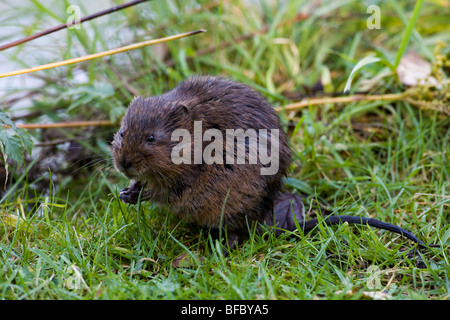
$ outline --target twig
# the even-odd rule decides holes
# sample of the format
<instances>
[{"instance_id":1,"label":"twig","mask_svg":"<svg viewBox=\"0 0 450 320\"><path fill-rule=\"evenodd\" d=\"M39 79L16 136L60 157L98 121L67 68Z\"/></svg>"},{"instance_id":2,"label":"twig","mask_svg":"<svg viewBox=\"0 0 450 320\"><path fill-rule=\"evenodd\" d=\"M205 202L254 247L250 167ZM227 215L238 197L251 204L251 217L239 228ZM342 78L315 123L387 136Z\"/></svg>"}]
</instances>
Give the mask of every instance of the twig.
<instances>
[{"instance_id":1,"label":"twig","mask_svg":"<svg viewBox=\"0 0 450 320\"><path fill-rule=\"evenodd\" d=\"M92 121L78 121L64 122L60 122L40 124L16 124L17 127L25 129L33 129L54 128L59 128L78 127L101 126L109 126L114 125L114 123L108 120L94 120Z\"/></svg>"},{"instance_id":2,"label":"twig","mask_svg":"<svg viewBox=\"0 0 450 320\"><path fill-rule=\"evenodd\" d=\"M34 144L35 147L43 147L52 146L74 141L86 140L89 138L87 137L79 137L79 138L61 139L50 141L43 142Z\"/></svg>"},{"instance_id":3,"label":"twig","mask_svg":"<svg viewBox=\"0 0 450 320\"><path fill-rule=\"evenodd\" d=\"M203 30L198 30L175 35L157 39L149 40L122 47L93 54L76 58L72 58L67 60L60 61L39 66L10 72L2 74L0 74L0 78L23 74L29 73L37 71L44 70L52 68L76 63L90 60L128 51L152 45L170 41L207 31L202 29Z\"/></svg>"},{"instance_id":4,"label":"twig","mask_svg":"<svg viewBox=\"0 0 450 320\"><path fill-rule=\"evenodd\" d=\"M139 96L139 91L129 84L129 81L123 77L119 70L113 66L109 59L105 61L105 62L118 79L123 86L133 95L135 96Z\"/></svg>"},{"instance_id":5,"label":"twig","mask_svg":"<svg viewBox=\"0 0 450 320\"><path fill-rule=\"evenodd\" d=\"M394 93L396 94L373 95L358 95L339 97L329 97L313 99L308 99L298 102L290 104L280 107L276 107L275 110L279 112L284 111L292 111L301 109L309 106L316 105L332 103L346 103L359 101L363 100L370 101L379 101L377 100L386 101L393 101L402 99L404 97L404 93Z\"/></svg>"},{"instance_id":6,"label":"twig","mask_svg":"<svg viewBox=\"0 0 450 320\"><path fill-rule=\"evenodd\" d=\"M98 12L83 18L78 22L62 24L48 29L37 33L0 46L0 51L16 46L35 39L52 33L71 26L83 23L83 22L94 19L101 16L138 4L143 2L150 1L148 0L136 0L117 6L116 6L106 10Z\"/></svg>"}]
</instances>

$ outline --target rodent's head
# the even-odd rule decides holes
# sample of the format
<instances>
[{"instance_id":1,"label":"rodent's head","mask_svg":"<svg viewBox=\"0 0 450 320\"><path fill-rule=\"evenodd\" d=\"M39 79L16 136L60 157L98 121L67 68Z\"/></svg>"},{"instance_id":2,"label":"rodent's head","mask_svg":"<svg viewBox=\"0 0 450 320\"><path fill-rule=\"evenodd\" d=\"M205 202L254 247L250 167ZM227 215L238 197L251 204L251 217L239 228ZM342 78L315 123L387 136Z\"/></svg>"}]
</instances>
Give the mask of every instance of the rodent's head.
<instances>
[{"instance_id":1,"label":"rodent's head","mask_svg":"<svg viewBox=\"0 0 450 320\"><path fill-rule=\"evenodd\" d=\"M171 136L173 131L178 128L188 125L187 116L187 107L180 102L163 96L145 98L141 97L137 97L132 101L122 122L120 129L115 135L112 144L112 148L113 162L116 169L127 177L131 179L142 181L153 181L160 184L173 182L182 172L182 168L174 164L171 159L171 150L178 142L171 141Z\"/></svg>"}]
</instances>

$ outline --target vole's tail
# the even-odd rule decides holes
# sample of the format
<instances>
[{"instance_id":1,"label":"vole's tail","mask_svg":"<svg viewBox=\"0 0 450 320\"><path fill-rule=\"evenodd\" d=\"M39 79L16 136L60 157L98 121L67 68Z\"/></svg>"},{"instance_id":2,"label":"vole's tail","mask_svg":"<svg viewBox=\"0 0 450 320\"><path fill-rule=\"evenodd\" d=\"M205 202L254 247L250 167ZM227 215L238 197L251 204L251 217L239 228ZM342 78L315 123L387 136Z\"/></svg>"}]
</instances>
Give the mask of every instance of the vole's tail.
<instances>
[{"instance_id":1,"label":"vole's tail","mask_svg":"<svg viewBox=\"0 0 450 320\"><path fill-rule=\"evenodd\" d=\"M393 232L404 236L413 241L419 245L419 247L430 247L434 245L428 245L421 240L416 237L413 233L407 230L397 226L387 223L371 218L362 217L354 216L345 216L328 216L323 218L322 222L328 225L343 223L355 224L360 225L367 225L381 229L388 230ZM306 221L300 221L299 223L303 231L307 233L314 229L320 222L318 219L313 219Z\"/></svg>"}]
</instances>

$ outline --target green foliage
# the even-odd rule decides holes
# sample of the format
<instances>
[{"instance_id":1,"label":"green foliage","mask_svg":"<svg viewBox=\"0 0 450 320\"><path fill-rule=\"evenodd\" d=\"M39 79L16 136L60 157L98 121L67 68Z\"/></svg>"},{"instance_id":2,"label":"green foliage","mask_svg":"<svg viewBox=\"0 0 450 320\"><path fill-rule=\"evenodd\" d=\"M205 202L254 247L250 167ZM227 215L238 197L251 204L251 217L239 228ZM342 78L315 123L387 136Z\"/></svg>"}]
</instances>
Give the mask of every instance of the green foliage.
<instances>
[{"instance_id":1,"label":"green foliage","mask_svg":"<svg viewBox=\"0 0 450 320\"><path fill-rule=\"evenodd\" d=\"M400 236L366 227L320 225L310 236L297 232L276 237L267 230L262 234L253 233L226 257L207 231L194 229L148 202L134 206L121 204L117 194L128 182L114 173L108 152L108 144L116 128L87 128L33 132L33 138L40 142L75 141L90 152L68 164L66 171L50 172L43 161L31 162L27 168L36 169L43 165L45 173L34 181L24 173L11 183L0 204L0 299L369 299L375 297L390 299L449 299L450 198L450 118L438 110L421 109L405 101L355 101L350 103L310 106L294 114L281 114L294 155L291 171L285 182L288 188L303 194L308 219L314 215L313 206L317 201L334 214L373 217L411 230L427 243L442 246L420 251L426 267L420 269L405 254L413 245ZM208 32L158 47L151 47L83 64L48 70L34 75L46 83L40 87L31 88L32 100L22 111L37 116L20 120L36 123L69 120L118 120L135 94L154 95L167 91L191 74L210 74L226 76L256 88L275 106L283 106L291 101L316 96L341 94L350 83L353 92L365 87L368 92L376 94L404 92L405 88L393 72L406 51L413 50L434 64L433 69L447 79L448 69L444 64L450 52L448 14L440 2L378 1L381 11L381 30L367 29L366 2L342 0L326 1L246 1L233 0L210 3L203 1L153 1L83 24L81 29L61 31L53 36L48 48L39 40L4 52L11 60L27 67L96 52L152 38L203 28ZM12 34L0 33L0 39L6 42L65 21L70 1L32 1L26 6L0 12L1 20L17 27ZM23 163L23 151L31 152L30 134L18 129L3 110L0 114L0 140L5 154L17 163ZM431 92L439 95L435 102L444 101L449 87ZM83 15L94 12L87 0L80 3ZM446 43L434 54L438 38ZM429 97L430 91L419 89L419 96ZM63 149L63 145L51 145L54 150ZM324 90L316 90L317 83L323 84ZM14 104L5 112L14 113ZM14 93L26 91L19 87Z\"/></svg>"},{"instance_id":2,"label":"green foliage","mask_svg":"<svg viewBox=\"0 0 450 320\"><path fill-rule=\"evenodd\" d=\"M64 95L64 99L69 99L71 102L66 111L72 114L76 114L80 112L80 106L88 106L90 107L82 109L84 114L93 112L97 107L101 113L109 114L109 120L114 123L122 118L126 110L122 103L115 97L115 91L113 86L107 82L98 82L94 81L93 85L89 84L81 85L66 91Z\"/></svg>"},{"instance_id":3,"label":"green foliage","mask_svg":"<svg viewBox=\"0 0 450 320\"><path fill-rule=\"evenodd\" d=\"M3 157L4 163L7 167L7 160L9 159L13 161L18 167L22 165L24 161L24 153L27 152L31 154L33 143L30 135L25 131L17 127L4 111L0 109L0 149L2 153Z\"/></svg>"}]
</instances>

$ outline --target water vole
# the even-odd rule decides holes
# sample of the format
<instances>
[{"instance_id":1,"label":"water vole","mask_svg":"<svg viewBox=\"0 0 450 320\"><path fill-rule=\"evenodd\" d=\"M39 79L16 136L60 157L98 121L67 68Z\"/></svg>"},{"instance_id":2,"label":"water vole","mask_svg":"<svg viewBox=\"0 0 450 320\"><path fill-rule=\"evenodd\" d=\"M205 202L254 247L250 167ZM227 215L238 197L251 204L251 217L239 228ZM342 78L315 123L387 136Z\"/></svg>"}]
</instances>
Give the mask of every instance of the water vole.
<instances>
[{"instance_id":1,"label":"water vole","mask_svg":"<svg viewBox=\"0 0 450 320\"><path fill-rule=\"evenodd\" d=\"M140 189L145 187L141 197L163 205L167 204L173 213L199 226L211 228L226 227L231 244L247 233L252 222L262 223L271 217L273 202L282 185L282 179L291 163L291 152L279 119L273 108L260 94L248 86L219 77L200 76L187 79L173 90L159 96L135 98L130 105L112 144L113 161L116 169L132 180L132 185L121 192L121 201L133 203L137 201ZM226 139L228 131L240 129L249 136L240 142L238 131L231 141ZM204 158L198 160L213 143L218 146L208 154L215 162ZM264 159L259 148L264 141L268 156ZM190 135L182 138L173 134L178 129ZM239 163L240 147L244 150L244 163ZM180 149L180 145L187 147L175 154L179 159L174 159L174 150ZM223 134L221 142L218 135L211 137L211 132ZM261 172L265 170L274 169L268 175ZM180 156L187 161L180 163ZM251 153L255 146L257 153ZM200 142L196 134L201 135Z\"/></svg>"}]
</instances>

